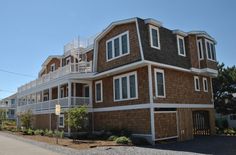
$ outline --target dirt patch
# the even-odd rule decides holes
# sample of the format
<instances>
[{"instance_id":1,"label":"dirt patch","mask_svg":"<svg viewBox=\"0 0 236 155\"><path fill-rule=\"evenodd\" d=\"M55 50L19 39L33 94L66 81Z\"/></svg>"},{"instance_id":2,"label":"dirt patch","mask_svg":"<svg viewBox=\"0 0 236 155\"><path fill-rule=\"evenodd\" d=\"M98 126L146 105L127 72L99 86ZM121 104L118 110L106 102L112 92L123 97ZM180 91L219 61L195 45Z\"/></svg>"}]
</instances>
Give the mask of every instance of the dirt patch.
<instances>
[{"instance_id":1,"label":"dirt patch","mask_svg":"<svg viewBox=\"0 0 236 155\"><path fill-rule=\"evenodd\" d=\"M72 139L66 138L62 138L64 139L59 138L58 140L59 144L58 145L71 148L82 150L80 149L86 149L98 147L113 146L122 146L113 141L97 140L80 140L75 142L74 143ZM51 137L36 135L24 135L20 132L6 132L8 133L23 137L28 139L40 142L42 142L50 144L57 145L56 143L56 139L55 137Z\"/></svg>"}]
</instances>

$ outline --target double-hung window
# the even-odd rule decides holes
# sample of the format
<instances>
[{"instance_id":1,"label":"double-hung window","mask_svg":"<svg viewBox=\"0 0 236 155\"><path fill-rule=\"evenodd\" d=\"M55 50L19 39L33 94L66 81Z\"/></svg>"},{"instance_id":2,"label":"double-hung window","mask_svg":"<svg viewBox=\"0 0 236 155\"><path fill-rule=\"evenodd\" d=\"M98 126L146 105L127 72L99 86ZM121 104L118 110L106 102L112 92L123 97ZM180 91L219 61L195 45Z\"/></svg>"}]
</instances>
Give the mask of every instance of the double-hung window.
<instances>
[{"instance_id":1,"label":"double-hung window","mask_svg":"<svg viewBox=\"0 0 236 155\"><path fill-rule=\"evenodd\" d=\"M177 39L178 53L180 56L186 56L185 45L184 37L177 35Z\"/></svg>"},{"instance_id":2,"label":"double-hung window","mask_svg":"<svg viewBox=\"0 0 236 155\"><path fill-rule=\"evenodd\" d=\"M52 72L55 71L55 63L53 63L50 67L50 71Z\"/></svg>"},{"instance_id":3,"label":"double-hung window","mask_svg":"<svg viewBox=\"0 0 236 155\"><path fill-rule=\"evenodd\" d=\"M135 72L131 72L133 73L124 74L126 75L117 76L113 78L114 96L114 101L119 101L133 99L137 99L138 97L137 77L137 73Z\"/></svg>"},{"instance_id":4,"label":"double-hung window","mask_svg":"<svg viewBox=\"0 0 236 155\"><path fill-rule=\"evenodd\" d=\"M59 117L59 126L60 128L64 128L64 114L60 114Z\"/></svg>"},{"instance_id":5,"label":"double-hung window","mask_svg":"<svg viewBox=\"0 0 236 155\"><path fill-rule=\"evenodd\" d=\"M199 59L199 60L203 60L204 58L203 51L202 40L201 39L197 40L198 53Z\"/></svg>"},{"instance_id":6,"label":"double-hung window","mask_svg":"<svg viewBox=\"0 0 236 155\"><path fill-rule=\"evenodd\" d=\"M207 78L203 78L203 86L204 92L208 92L208 83Z\"/></svg>"},{"instance_id":7,"label":"double-hung window","mask_svg":"<svg viewBox=\"0 0 236 155\"><path fill-rule=\"evenodd\" d=\"M200 81L198 76L194 76L194 83L195 91L200 91Z\"/></svg>"},{"instance_id":8,"label":"double-hung window","mask_svg":"<svg viewBox=\"0 0 236 155\"><path fill-rule=\"evenodd\" d=\"M159 49L160 51L160 41L159 28L152 25L149 25L149 30L150 40L150 44L152 48Z\"/></svg>"},{"instance_id":9,"label":"double-hung window","mask_svg":"<svg viewBox=\"0 0 236 155\"><path fill-rule=\"evenodd\" d=\"M102 102L103 100L103 90L102 81L99 81L95 82L95 98L96 102Z\"/></svg>"},{"instance_id":10,"label":"double-hung window","mask_svg":"<svg viewBox=\"0 0 236 155\"><path fill-rule=\"evenodd\" d=\"M205 41L205 42L207 54L208 61L209 60L215 61L216 60L215 51L215 47L213 42L208 40Z\"/></svg>"},{"instance_id":11,"label":"double-hung window","mask_svg":"<svg viewBox=\"0 0 236 155\"><path fill-rule=\"evenodd\" d=\"M113 38L109 39L106 43L106 55L107 61L109 61L120 57L126 55L130 53L129 40L129 32L127 31Z\"/></svg>"},{"instance_id":12,"label":"double-hung window","mask_svg":"<svg viewBox=\"0 0 236 155\"><path fill-rule=\"evenodd\" d=\"M155 77L155 87L156 97L160 97L164 98L166 96L165 91L165 81L164 70L159 69L155 69L154 71Z\"/></svg>"}]
</instances>

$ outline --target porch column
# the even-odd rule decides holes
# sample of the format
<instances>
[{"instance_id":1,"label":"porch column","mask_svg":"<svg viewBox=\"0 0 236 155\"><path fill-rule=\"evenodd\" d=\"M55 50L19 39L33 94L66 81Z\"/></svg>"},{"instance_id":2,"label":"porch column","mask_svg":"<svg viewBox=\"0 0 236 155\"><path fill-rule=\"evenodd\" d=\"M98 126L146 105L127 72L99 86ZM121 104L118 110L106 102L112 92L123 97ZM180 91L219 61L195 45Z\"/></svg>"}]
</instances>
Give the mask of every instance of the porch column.
<instances>
[{"instance_id":1,"label":"porch column","mask_svg":"<svg viewBox=\"0 0 236 155\"><path fill-rule=\"evenodd\" d=\"M72 107L71 106L71 81L68 81L68 108ZM69 126L69 122L68 125L68 136L72 135L71 134L71 128ZM69 113L68 116L69 118Z\"/></svg>"},{"instance_id":2,"label":"porch column","mask_svg":"<svg viewBox=\"0 0 236 155\"><path fill-rule=\"evenodd\" d=\"M51 114L52 114L51 110L51 106L52 94L52 88L49 88L49 129L52 130L51 127Z\"/></svg>"}]
</instances>

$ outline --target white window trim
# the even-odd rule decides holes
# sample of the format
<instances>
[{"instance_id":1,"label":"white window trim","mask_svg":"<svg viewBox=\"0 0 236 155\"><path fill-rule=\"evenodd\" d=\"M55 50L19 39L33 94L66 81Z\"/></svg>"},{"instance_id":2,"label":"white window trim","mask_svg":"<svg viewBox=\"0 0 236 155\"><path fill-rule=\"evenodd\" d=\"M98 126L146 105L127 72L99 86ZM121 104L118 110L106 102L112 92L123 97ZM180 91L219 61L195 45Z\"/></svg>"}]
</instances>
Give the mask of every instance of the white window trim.
<instances>
[{"instance_id":1,"label":"white window trim","mask_svg":"<svg viewBox=\"0 0 236 155\"><path fill-rule=\"evenodd\" d=\"M71 63L71 57L67 57L66 59L66 63L65 64L67 65ZM68 60L68 64L67 62Z\"/></svg>"},{"instance_id":2,"label":"white window trim","mask_svg":"<svg viewBox=\"0 0 236 155\"><path fill-rule=\"evenodd\" d=\"M202 39L198 39L197 42L198 52L198 56L199 60L203 60L204 59L203 48ZM200 43L201 48L200 46L201 49L201 52L202 58L200 58L199 43Z\"/></svg>"},{"instance_id":3,"label":"white window trim","mask_svg":"<svg viewBox=\"0 0 236 155\"><path fill-rule=\"evenodd\" d=\"M194 76L194 83L195 91L200 91L200 80L198 76ZM198 85L199 89L197 89L197 85L196 80L198 80Z\"/></svg>"},{"instance_id":4,"label":"white window trim","mask_svg":"<svg viewBox=\"0 0 236 155\"><path fill-rule=\"evenodd\" d=\"M108 62L119 58L127 55L130 54L130 48L129 35L129 31L125 31L127 32L124 32L106 41L106 61ZM122 54L122 37L123 35L127 35L127 52L128 53ZM115 57L115 51L114 44L114 40L116 39L119 38L119 56ZM110 59L108 59L108 43L111 42L112 42L112 58Z\"/></svg>"},{"instance_id":5,"label":"white window trim","mask_svg":"<svg viewBox=\"0 0 236 155\"><path fill-rule=\"evenodd\" d=\"M184 37L179 35L177 35L177 43L178 51L178 55L186 57L185 43ZM184 54L181 54L180 52L179 39L182 39L183 41L183 46Z\"/></svg>"},{"instance_id":6,"label":"white window trim","mask_svg":"<svg viewBox=\"0 0 236 155\"><path fill-rule=\"evenodd\" d=\"M205 39L205 47L207 56L207 60L211 60L210 61L216 62L216 53L215 49L215 47L213 52L215 59L215 60L213 59L212 58L212 51L210 52L211 56L211 59L209 58L208 51L207 43L213 44L213 46L215 46L213 42L209 40ZM211 51L211 46L210 49Z\"/></svg>"},{"instance_id":7,"label":"white window trim","mask_svg":"<svg viewBox=\"0 0 236 155\"><path fill-rule=\"evenodd\" d=\"M149 25L149 29L150 43L151 47L159 50L161 49L160 41L160 37L159 28L155 26L151 25ZM158 38L158 47L154 46L153 43L152 33L152 29L157 30Z\"/></svg>"},{"instance_id":8,"label":"white window trim","mask_svg":"<svg viewBox=\"0 0 236 155\"><path fill-rule=\"evenodd\" d=\"M83 94L85 97L85 92L86 88L89 88L89 85L83 85Z\"/></svg>"},{"instance_id":9,"label":"white window trim","mask_svg":"<svg viewBox=\"0 0 236 155\"><path fill-rule=\"evenodd\" d=\"M138 99L138 87L137 72L135 71L136 72L132 72L125 74L124 74L117 76L113 77L113 101L116 102L122 101L133 100ZM136 97L131 98L130 95L130 83L129 76L130 76L133 75L135 76L135 83L136 87L135 94L136 92ZM127 77L127 98L125 99L122 98L122 80L120 80L124 77ZM119 79L120 82L119 83L120 99L115 99L115 80L118 79Z\"/></svg>"},{"instance_id":10,"label":"white window trim","mask_svg":"<svg viewBox=\"0 0 236 155\"><path fill-rule=\"evenodd\" d=\"M50 72L52 72L56 70L56 67L54 62L53 64L51 64L50 68ZM52 69L53 67L53 71Z\"/></svg>"},{"instance_id":11,"label":"white window trim","mask_svg":"<svg viewBox=\"0 0 236 155\"><path fill-rule=\"evenodd\" d=\"M203 80L203 88L204 92L208 92L208 82L207 78L204 77ZM206 82L206 86L205 85L205 80ZM205 86L206 88L205 90Z\"/></svg>"},{"instance_id":12,"label":"white window trim","mask_svg":"<svg viewBox=\"0 0 236 155\"><path fill-rule=\"evenodd\" d=\"M96 81L95 84L95 99L96 103L104 102L103 101L103 87L102 80L98 81ZM97 84L101 84L101 91L100 89L101 93L101 100L98 101L97 98L97 87L96 89Z\"/></svg>"},{"instance_id":13,"label":"white window trim","mask_svg":"<svg viewBox=\"0 0 236 155\"><path fill-rule=\"evenodd\" d=\"M59 128L64 128L65 123L64 122L64 114L60 114L59 117L59 121L58 125L59 123ZM63 118L63 125L60 125L60 118Z\"/></svg>"},{"instance_id":14,"label":"white window trim","mask_svg":"<svg viewBox=\"0 0 236 155\"><path fill-rule=\"evenodd\" d=\"M155 84L155 97L162 98L166 98L166 94L165 81L165 77L164 70L160 69L154 69ZM157 73L162 73L163 75L163 90L164 88L163 92L164 90L164 95L162 96L163 95L158 95L157 80L156 72Z\"/></svg>"}]
</instances>

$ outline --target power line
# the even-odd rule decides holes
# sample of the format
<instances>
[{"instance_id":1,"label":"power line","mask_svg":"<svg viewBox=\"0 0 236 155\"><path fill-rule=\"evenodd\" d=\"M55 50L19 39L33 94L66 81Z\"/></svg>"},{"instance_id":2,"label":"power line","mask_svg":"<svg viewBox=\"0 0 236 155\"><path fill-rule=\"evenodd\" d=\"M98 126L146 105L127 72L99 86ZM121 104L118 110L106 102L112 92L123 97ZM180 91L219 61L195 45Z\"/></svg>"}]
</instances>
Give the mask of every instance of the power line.
<instances>
[{"instance_id":1,"label":"power line","mask_svg":"<svg viewBox=\"0 0 236 155\"><path fill-rule=\"evenodd\" d=\"M4 92L15 93L17 91L6 90L0 89L0 92Z\"/></svg>"},{"instance_id":2,"label":"power line","mask_svg":"<svg viewBox=\"0 0 236 155\"><path fill-rule=\"evenodd\" d=\"M9 71L8 70L0 69L0 72L3 72L15 75L27 77L34 78L36 77L31 75L15 72Z\"/></svg>"}]
</instances>

